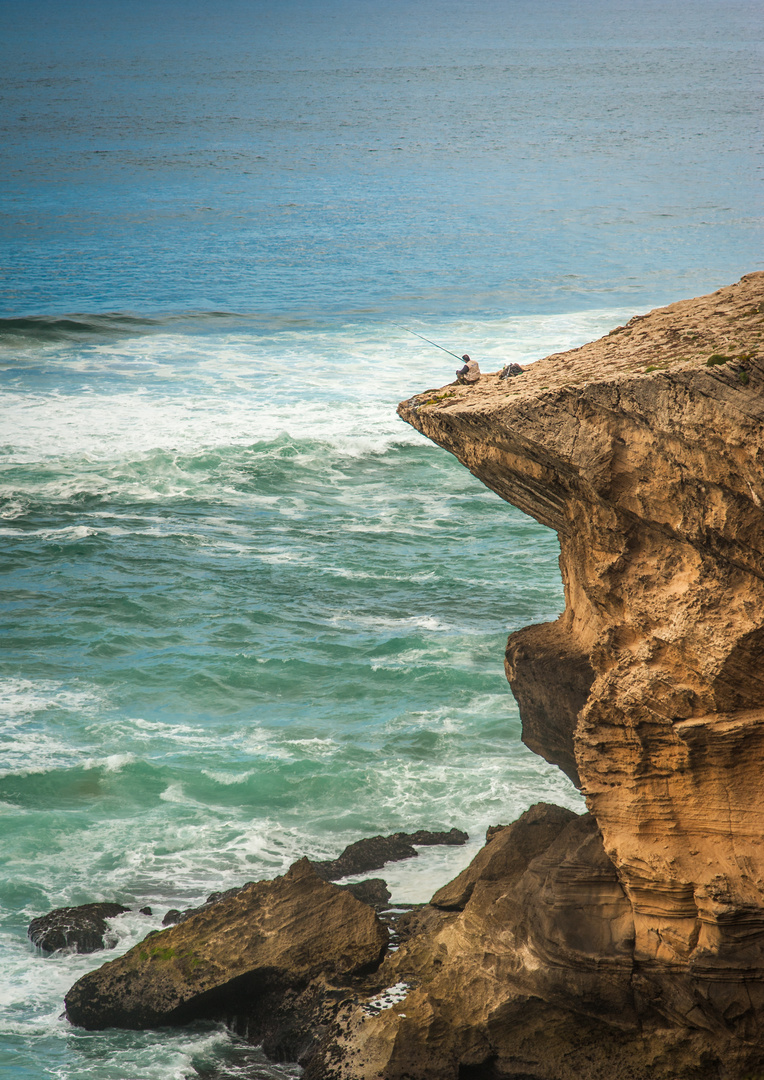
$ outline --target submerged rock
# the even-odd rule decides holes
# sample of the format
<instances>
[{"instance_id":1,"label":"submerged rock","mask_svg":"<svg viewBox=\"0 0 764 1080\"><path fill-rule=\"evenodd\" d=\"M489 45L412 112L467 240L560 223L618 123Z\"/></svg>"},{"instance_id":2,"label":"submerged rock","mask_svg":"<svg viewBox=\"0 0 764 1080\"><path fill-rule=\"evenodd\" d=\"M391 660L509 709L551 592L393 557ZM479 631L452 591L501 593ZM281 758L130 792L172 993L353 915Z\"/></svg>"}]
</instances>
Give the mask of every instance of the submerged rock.
<instances>
[{"instance_id":1,"label":"submerged rock","mask_svg":"<svg viewBox=\"0 0 764 1080\"><path fill-rule=\"evenodd\" d=\"M387 944L388 934L372 909L344 891L321 880L303 858L282 877L246 886L167 930L152 935L123 956L80 978L65 997L67 1016L73 1024L92 1030L113 1027L136 1029L181 1023L200 1018L229 1021L259 1042L284 1021L284 1001L293 1001L287 1012L290 1016L296 999L316 979L322 984L313 988L313 998L330 999L337 987L379 964Z\"/></svg>"},{"instance_id":2,"label":"submerged rock","mask_svg":"<svg viewBox=\"0 0 764 1080\"><path fill-rule=\"evenodd\" d=\"M117 938L110 930L107 920L131 910L117 903L102 902L58 909L31 921L28 930L28 936L35 946L48 953L71 949L79 953L90 953L115 946Z\"/></svg>"}]
</instances>

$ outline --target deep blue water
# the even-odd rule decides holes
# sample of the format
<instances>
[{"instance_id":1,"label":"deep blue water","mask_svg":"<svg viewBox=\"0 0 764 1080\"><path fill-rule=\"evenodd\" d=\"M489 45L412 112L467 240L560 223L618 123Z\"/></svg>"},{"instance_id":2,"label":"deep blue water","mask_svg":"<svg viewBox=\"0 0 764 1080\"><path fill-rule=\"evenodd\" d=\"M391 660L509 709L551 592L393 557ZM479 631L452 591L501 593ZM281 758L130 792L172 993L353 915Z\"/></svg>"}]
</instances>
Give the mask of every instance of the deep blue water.
<instances>
[{"instance_id":1,"label":"deep blue water","mask_svg":"<svg viewBox=\"0 0 764 1080\"><path fill-rule=\"evenodd\" d=\"M410 317L499 314L665 302L727 283L749 269L761 250L761 5L755 0L695 0L683 2L483 0L473 3L352 0L200 3L160 0L104 3L64 0L3 0L2 117L6 279L0 305L10 315L61 312L219 310L277 314L391 313Z\"/></svg>"},{"instance_id":2,"label":"deep blue water","mask_svg":"<svg viewBox=\"0 0 764 1080\"><path fill-rule=\"evenodd\" d=\"M63 994L98 958L37 956L25 937L29 919L55 906L106 898L155 909L153 919L131 914L114 921L122 950L159 924L166 908L200 901L213 890L282 872L298 855L331 856L362 835L421 827L468 829L468 850L429 850L386 874L398 900L424 900L470 857L488 824L510 820L540 798L582 808L566 778L524 749L502 664L507 631L556 616L563 604L555 536L486 491L468 472L395 418L398 400L453 378L454 360L400 329L402 323L460 354L466 349L488 370L583 343L648 307L708 291L761 266L761 4L746 2L408 2L128 2L0 0L0 565L4 579L0 668L0 1072L16 1080L142 1080L291 1075L216 1028L157 1033L77 1033L60 1018Z\"/></svg>"}]
</instances>

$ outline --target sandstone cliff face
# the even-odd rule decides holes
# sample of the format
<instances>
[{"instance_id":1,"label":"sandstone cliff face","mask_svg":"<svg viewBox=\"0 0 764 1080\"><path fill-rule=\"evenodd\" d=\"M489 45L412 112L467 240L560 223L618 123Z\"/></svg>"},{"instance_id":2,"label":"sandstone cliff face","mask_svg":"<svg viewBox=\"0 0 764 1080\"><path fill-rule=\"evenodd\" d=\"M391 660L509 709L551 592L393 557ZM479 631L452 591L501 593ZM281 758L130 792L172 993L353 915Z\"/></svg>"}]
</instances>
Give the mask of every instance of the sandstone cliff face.
<instances>
[{"instance_id":1,"label":"sandstone cliff face","mask_svg":"<svg viewBox=\"0 0 764 1080\"><path fill-rule=\"evenodd\" d=\"M475 387L451 386L416 396L399 407L401 417L450 452L499 495L558 532L567 607L557 622L515 633L508 641L506 666L530 747L564 769L585 794L591 816L573 823L521 870L492 881L475 871L469 896L455 887L449 898L465 905L410 941L382 970L414 987L402 1005L370 1019L359 1005L346 1011L314 1075L348 1078L445 1077L742 1077L764 1061L764 273L758 272L707 297L681 302L632 320L596 343L537 362L514 379L485 374Z\"/></svg>"}]
</instances>

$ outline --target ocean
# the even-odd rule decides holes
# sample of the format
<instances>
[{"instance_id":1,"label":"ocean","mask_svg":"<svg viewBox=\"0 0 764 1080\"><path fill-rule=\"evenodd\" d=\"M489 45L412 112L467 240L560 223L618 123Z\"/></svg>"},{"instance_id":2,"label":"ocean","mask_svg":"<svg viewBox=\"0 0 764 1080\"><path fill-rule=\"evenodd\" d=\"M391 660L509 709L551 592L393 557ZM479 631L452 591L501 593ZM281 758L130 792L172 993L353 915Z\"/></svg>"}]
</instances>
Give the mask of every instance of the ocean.
<instances>
[{"instance_id":1,"label":"ocean","mask_svg":"<svg viewBox=\"0 0 764 1080\"><path fill-rule=\"evenodd\" d=\"M563 606L556 535L501 501L453 459L396 418L397 401L452 380L457 361L409 330L493 370L593 340L637 312L728 284L762 264L761 6L748 0L530 2L522 1L223 0L213 7L198 0L0 0L0 563L3 573L0 673L0 1074L16 1080L213 1080L299 1076L213 1025L161 1032L78 1032L61 1017L64 992L82 974L143 938L171 907L190 907L214 891L281 873L298 857L333 858L351 841L378 833L459 827L471 835L465 848L432 848L383 872L398 902L422 902L471 859L489 825L509 822L539 799L585 809L566 777L521 746L519 716L503 673L503 644L512 629L555 618ZM115 952L42 956L26 939L28 921L56 907L112 899L135 909L113 921Z\"/></svg>"}]
</instances>

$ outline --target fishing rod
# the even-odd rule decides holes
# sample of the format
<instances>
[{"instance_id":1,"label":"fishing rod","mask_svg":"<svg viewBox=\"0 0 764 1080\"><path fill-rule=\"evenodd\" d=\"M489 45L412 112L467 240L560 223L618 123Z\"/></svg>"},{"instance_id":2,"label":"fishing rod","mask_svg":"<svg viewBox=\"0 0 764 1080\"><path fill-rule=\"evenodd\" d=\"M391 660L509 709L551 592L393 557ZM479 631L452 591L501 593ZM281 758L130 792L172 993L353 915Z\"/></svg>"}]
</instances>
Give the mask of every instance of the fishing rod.
<instances>
[{"instance_id":1,"label":"fishing rod","mask_svg":"<svg viewBox=\"0 0 764 1080\"><path fill-rule=\"evenodd\" d=\"M463 357L459 356L451 351L426 338L422 335L399 324L392 324L399 328L408 332L454 357L458 360L462 361Z\"/></svg>"}]
</instances>

